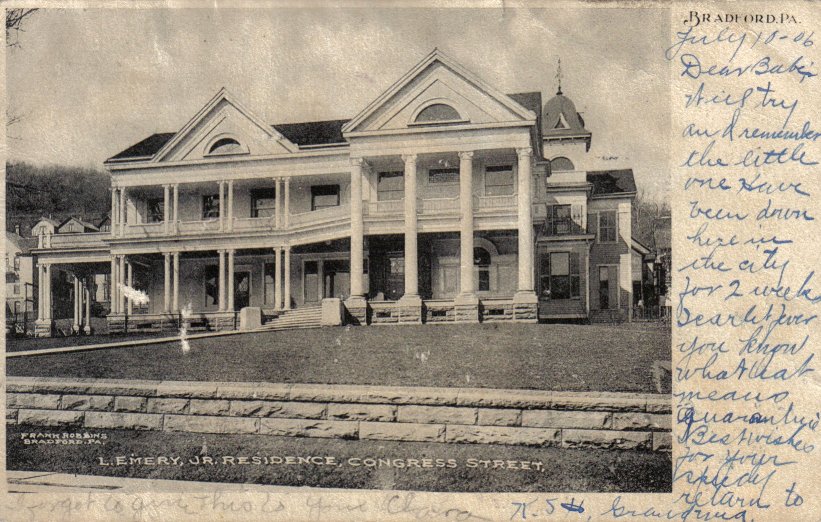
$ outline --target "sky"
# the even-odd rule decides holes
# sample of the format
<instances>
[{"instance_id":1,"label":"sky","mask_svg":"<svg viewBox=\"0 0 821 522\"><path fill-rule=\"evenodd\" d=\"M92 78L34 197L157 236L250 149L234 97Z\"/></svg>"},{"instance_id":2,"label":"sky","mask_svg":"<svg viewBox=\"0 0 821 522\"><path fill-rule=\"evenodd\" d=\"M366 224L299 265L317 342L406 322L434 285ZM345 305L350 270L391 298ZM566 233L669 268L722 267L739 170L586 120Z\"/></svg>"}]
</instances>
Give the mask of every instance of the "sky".
<instances>
[{"instance_id":1,"label":"sky","mask_svg":"<svg viewBox=\"0 0 821 522\"><path fill-rule=\"evenodd\" d=\"M574 101L593 137L590 153L597 168L633 168L638 185L652 198L668 196L669 76L662 49L669 36L669 16L665 9L477 9L342 9L43 9L28 19L18 47L7 50L6 77L8 112L22 119L8 129L8 158L38 164L59 164L101 168L104 160L155 132L176 132L224 86L250 110L270 123L352 118L436 47L502 92L541 91L545 101L556 92L556 60L562 60L562 91Z\"/></svg>"}]
</instances>

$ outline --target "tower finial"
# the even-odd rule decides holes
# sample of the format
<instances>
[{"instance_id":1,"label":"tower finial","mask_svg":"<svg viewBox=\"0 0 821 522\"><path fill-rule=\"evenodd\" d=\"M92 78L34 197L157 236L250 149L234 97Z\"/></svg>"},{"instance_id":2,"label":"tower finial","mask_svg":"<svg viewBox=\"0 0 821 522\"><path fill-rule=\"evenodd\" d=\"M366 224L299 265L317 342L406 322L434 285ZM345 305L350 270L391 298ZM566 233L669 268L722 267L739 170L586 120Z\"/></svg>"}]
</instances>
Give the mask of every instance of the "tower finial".
<instances>
[{"instance_id":1,"label":"tower finial","mask_svg":"<svg viewBox=\"0 0 821 522\"><path fill-rule=\"evenodd\" d=\"M561 63L561 59L559 57L558 62L556 77L558 81L558 88L557 95L562 95L561 81L562 79Z\"/></svg>"}]
</instances>

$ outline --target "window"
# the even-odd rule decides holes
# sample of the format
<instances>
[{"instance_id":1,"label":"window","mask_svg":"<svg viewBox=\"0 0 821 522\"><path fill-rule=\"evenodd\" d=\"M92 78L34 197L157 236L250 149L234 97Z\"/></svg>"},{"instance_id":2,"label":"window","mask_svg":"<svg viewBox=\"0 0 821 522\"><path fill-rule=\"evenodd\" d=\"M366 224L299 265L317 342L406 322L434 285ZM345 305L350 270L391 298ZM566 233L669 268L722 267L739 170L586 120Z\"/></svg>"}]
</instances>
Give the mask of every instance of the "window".
<instances>
[{"instance_id":1,"label":"window","mask_svg":"<svg viewBox=\"0 0 821 522\"><path fill-rule=\"evenodd\" d=\"M147 201L147 219L149 223L156 223L164 221L164 198L152 198Z\"/></svg>"},{"instance_id":2,"label":"window","mask_svg":"<svg viewBox=\"0 0 821 522\"><path fill-rule=\"evenodd\" d=\"M377 199L380 201L395 200L401 200L404 196L404 173L401 171L394 171L392 172L382 172L378 173L377 186Z\"/></svg>"},{"instance_id":3,"label":"window","mask_svg":"<svg viewBox=\"0 0 821 522\"><path fill-rule=\"evenodd\" d=\"M430 169L428 173L428 180L429 184L459 184L459 168L437 168L435 169Z\"/></svg>"},{"instance_id":4,"label":"window","mask_svg":"<svg viewBox=\"0 0 821 522\"><path fill-rule=\"evenodd\" d=\"M339 185L320 185L320 186L311 186L312 201L311 206L311 211L332 207L339 206L340 202L340 189Z\"/></svg>"},{"instance_id":5,"label":"window","mask_svg":"<svg viewBox=\"0 0 821 522\"><path fill-rule=\"evenodd\" d=\"M566 157L557 157L550 161L550 168L552 172L569 171L575 170L574 164Z\"/></svg>"},{"instance_id":6,"label":"window","mask_svg":"<svg viewBox=\"0 0 821 522\"><path fill-rule=\"evenodd\" d=\"M220 218L220 199L218 195L208 195L202 197L202 216L203 220L210 219Z\"/></svg>"},{"instance_id":7,"label":"window","mask_svg":"<svg viewBox=\"0 0 821 522\"><path fill-rule=\"evenodd\" d=\"M487 166L485 173L485 194L488 196L493 196L512 195L514 192L514 187L513 170L511 166Z\"/></svg>"},{"instance_id":8,"label":"window","mask_svg":"<svg viewBox=\"0 0 821 522\"><path fill-rule=\"evenodd\" d=\"M205 269L205 283L206 305L219 305L219 270L218 266L207 266Z\"/></svg>"},{"instance_id":9,"label":"window","mask_svg":"<svg viewBox=\"0 0 821 522\"><path fill-rule=\"evenodd\" d=\"M491 257L487 250L478 246L477 248L474 248L474 264L478 270L478 291L490 291L490 271Z\"/></svg>"},{"instance_id":10,"label":"window","mask_svg":"<svg viewBox=\"0 0 821 522\"><path fill-rule=\"evenodd\" d=\"M571 205L550 205L547 209L547 234L552 236L566 234L570 233L572 229Z\"/></svg>"},{"instance_id":11,"label":"window","mask_svg":"<svg viewBox=\"0 0 821 522\"><path fill-rule=\"evenodd\" d=\"M606 267L599 267L599 308L604 310L610 308L609 296L610 274L610 268L605 266Z\"/></svg>"},{"instance_id":12,"label":"window","mask_svg":"<svg viewBox=\"0 0 821 522\"><path fill-rule=\"evenodd\" d=\"M17 255L15 255L14 260L14 271L16 272L20 270L20 266L21 260L19 256Z\"/></svg>"},{"instance_id":13,"label":"window","mask_svg":"<svg viewBox=\"0 0 821 522\"><path fill-rule=\"evenodd\" d=\"M20 295L20 284L14 284L13 287L13 295Z\"/></svg>"},{"instance_id":14,"label":"window","mask_svg":"<svg viewBox=\"0 0 821 522\"><path fill-rule=\"evenodd\" d=\"M459 113L452 107L446 104L439 103L433 104L420 111L415 120L418 123L422 123L448 121L461 121L462 119Z\"/></svg>"},{"instance_id":15,"label":"window","mask_svg":"<svg viewBox=\"0 0 821 522\"><path fill-rule=\"evenodd\" d=\"M616 242L617 238L617 220L616 222L617 215L615 211L599 212L599 227L598 242Z\"/></svg>"},{"instance_id":16,"label":"window","mask_svg":"<svg viewBox=\"0 0 821 522\"><path fill-rule=\"evenodd\" d=\"M276 210L276 188L263 188L261 189L254 189L250 191L251 201L251 217L255 218L274 217Z\"/></svg>"},{"instance_id":17,"label":"window","mask_svg":"<svg viewBox=\"0 0 821 522\"><path fill-rule=\"evenodd\" d=\"M556 299L580 298L580 281L579 254L574 252L554 252L542 254L540 261L540 294L543 298Z\"/></svg>"},{"instance_id":18,"label":"window","mask_svg":"<svg viewBox=\"0 0 821 522\"><path fill-rule=\"evenodd\" d=\"M216 141L211 147L208 152L208 154L235 154L243 152L242 146L235 140L231 138L223 138Z\"/></svg>"}]
</instances>

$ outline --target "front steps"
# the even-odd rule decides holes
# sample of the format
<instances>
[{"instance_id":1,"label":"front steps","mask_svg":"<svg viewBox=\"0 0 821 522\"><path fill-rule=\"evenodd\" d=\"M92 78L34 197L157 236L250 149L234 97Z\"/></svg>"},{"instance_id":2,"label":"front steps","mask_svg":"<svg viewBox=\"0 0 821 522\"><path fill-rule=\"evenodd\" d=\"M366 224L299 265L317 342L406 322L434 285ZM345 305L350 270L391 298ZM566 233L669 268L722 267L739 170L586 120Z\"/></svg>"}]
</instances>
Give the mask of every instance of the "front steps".
<instances>
[{"instance_id":1,"label":"front steps","mask_svg":"<svg viewBox=\"0 0 821 522\"><path fill-rule=\"evenodd\" d=\"M275 318L268 320L259 330L274 331L294 329L317 328L321 327L321 317L322 311L320 305L312 305L310 306L305 306L295 309L283 311Z\"/></svg>"}]
</instances>

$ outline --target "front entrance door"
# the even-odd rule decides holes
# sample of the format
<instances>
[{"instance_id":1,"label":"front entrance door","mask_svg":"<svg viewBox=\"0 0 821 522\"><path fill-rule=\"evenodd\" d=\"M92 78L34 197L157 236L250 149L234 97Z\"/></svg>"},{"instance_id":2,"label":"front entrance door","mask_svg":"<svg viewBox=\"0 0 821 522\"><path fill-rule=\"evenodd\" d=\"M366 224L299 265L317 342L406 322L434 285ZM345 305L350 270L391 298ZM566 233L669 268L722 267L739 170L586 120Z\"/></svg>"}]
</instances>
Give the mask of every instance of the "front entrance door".
<instances>
[{"instance_id":1,"label":"front entrance door","mask_svg":"<svg viewBox=\"0 0 821 522\"><path fill-rule=\"evenodd\" d=\"M240 310L250 305L250 282L251 276L250 272L235 272L234 277L234 310Z\"/></svg>"},{"instance_id":2,"label":"front entrance door","mask_svg":"<svg viewBox=\"0 0 821 522\"><path fill-rule=\"evenodd\" d=\"M385 299L393 301L398 300L404 295L404 272L405 262L404 255L401 254L397 255L388 255L385 267L385 280L386 284Z\"/></svg>"}]
</instances>

